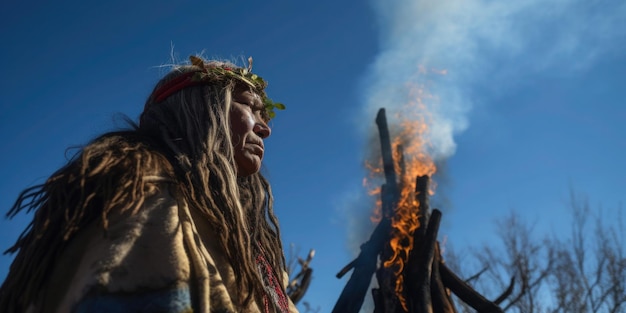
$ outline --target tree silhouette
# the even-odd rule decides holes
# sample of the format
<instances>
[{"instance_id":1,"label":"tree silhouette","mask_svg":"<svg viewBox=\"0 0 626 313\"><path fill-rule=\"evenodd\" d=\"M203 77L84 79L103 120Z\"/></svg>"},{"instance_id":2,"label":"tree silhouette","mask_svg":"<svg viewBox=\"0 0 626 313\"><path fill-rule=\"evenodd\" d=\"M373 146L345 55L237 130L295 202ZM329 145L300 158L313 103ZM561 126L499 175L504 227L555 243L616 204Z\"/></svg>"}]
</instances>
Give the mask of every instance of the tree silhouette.
<instances>
[{"instance_id":1,"label":"tree silhouette","mask_svg":"<svg viewBox=\"0 0 626 313\"><path fill-rule=\"evenodd\" d=\"M523 220L515 211L497 222L500 245L490 243L474 249L468 258L461 257L459 253L448 247L446 251L446 261L449 266L466 277L473 276L467 281L488 294L496 294L509 284L512 276L516 281L513 292L501 306L507 312L539 313L604 312L609 313L626 312L626 236L621 206L617 208L616 213L608 220L603 216L604 210L592 210L587 197L578 195L573 190L570 194L571 232L565 237L554 234L537 236L534 225ZM458 300L457 305L459 312L475 312L470 308ZM468 264L479 264L474 268L468 268Z\"/></svg>"}]
</instances>

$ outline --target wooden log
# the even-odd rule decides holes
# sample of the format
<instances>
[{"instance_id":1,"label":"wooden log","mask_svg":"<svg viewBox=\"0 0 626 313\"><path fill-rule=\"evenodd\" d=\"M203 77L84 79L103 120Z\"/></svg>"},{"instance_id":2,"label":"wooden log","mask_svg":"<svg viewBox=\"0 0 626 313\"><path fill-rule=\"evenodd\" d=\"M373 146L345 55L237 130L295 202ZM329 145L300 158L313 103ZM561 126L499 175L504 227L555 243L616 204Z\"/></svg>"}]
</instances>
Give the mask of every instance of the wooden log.
<instances>
[{"instance_id":1,"label":"wooden log","mask_svg":"<svg viewBox=\"0 0 626 313\"><path fill-rule=\"evenodd\" d=\"M444 264L439 264L440 273L444 284L449 289L463 301L480 313L503 313L504 311L494 303L491 302L475 290L455 274Z\"/></svg>"},{"instance_id":2,"label":"wooden log","mask_svg":"<svg viewBox=\"0 0 626 313\"><path fill-rule=\"evenodd\" d=\"M432 268L436 242L441 216L440 210L433 210L426 228L426 232L424 236L422 248L417 255L413 254L413 259L409 259L409 274L404 276L407 281L406 288L408 304L408 312L413 313L432 313L431 285L430 287Z\"/></svg>"},{"instance_id":3,"label":"wooden log","mask_svg":"<svg viewBox=\"0 0 626 313\"><path fill-rule=\"evenodd\" d=\"M444 313L455 313L457 312L453 302L449 291L443 284L439 270L439 266L442 262L442 259L439 245L440 244L436 243L434 257L432 265L431 286L431 295L433 307L433 312Z\"/></svg>"},{"instance_id":4,"label":"wooden log","mask_svg":"<svg viewBox=\"0 0 626 313\"><path fill-rule=\"evenodd\" d=\"M429 176L425 175L419 176L416 179L415 195L418 202L418 219L420 227L415 231L420 233L421 236L425 235L426 231L426 225L428 221L429 209L429 198L428 194L429 190ZM416 244L420 244L421 240L417 241L414 241L414 248ZM413 251L420 251L415 249Z\"/></svg>"},{"instance_id":5,"label":"wooden log","mask_svg":"<svg viewBox=\"0 0 626 313\"><path fill-rule=\"evenodd\" d=\"M372 296L374 304L374 309L373 313L386 313L384 309L384 305L385 297L381 292L380 288L373 288L372 291Z\"/></svg>"},{"instance_id":6,"label":"wooden log","mask_svg":"<svg viewBox=\"0 0 626 313\"><path fill-rule=\"evenodd\" d=\"M396 291L396 283L397 277L395 273L397 269L394 267L390 267L380 266L376 272L376 277L379 287L377 290L376 295L380 298L375 301L375 312L388 313L395 313L397 312L404 313L400 304ZM381 254L381 262L389 258L390 252L388 252ZM388 243L384 249L385 250L391 250Z\"/></svg>"},{"instance_id":7,"label":"wooden log","mask_svg":"<svg viewBox=\"0 0 626 313\"><path fill-rule=\"evenodd\" d=\"M400 188L395 170L396 170L392 152L391 142L384 109L380 109L377 115L376 122L380 133L381 153L383 161L386 180L389 190L388 196L394 196L388 200L391 205L383 207L383 215L392 220L396 213L397 205L400 195ZM389 313L404 313L396 291L396 284L398 268L395 266L388 267L380 266L376 273L376 277L379 287L376 293L380 299L377 302L375 311ZM381 250L380 257L381 263L391 259L394 253L389 241L387 240ZM404 162L402 145L398 145L395 152L399 159L397 163L400 165L400 175L403 175L406 170ZM388 184L391 180L395 184ZM389 238L391 237L392 229L390 229L390 234Z\"/></svg>"},{"instance_id":8,"label":"wooden log","mask_svg":"<svg viewBox=\"0 0 626 313\"><path fill-rule=\"evenodd\" d=\"M343 289L341 294L332 311L334 313L355 313L359 312L370 284L372 278L377 268L378 255L384 243L388 237L391 227L391 223L389 219L383 218L377 226L371 236L369 241L361 246L361 251L358 257L349 264L353 265L354 270L350 278ZM343 272L349 271L344 268Z\"/></svg>"},{"instance_id":9,"label":"wooden log","mask_svg":"<svg viewBox=\"0 0 626 313\"><path fill-rule=\"evenodd\" d=\"M418 285L426 283L425 277L417 277L424 274L423 266L426 266L426 261L422 260L424 251L423 251L427 226L426 223L426 217L429 207L427 190L428 190L429 177L425 175L416 178L415 196L419 206L415 208L418 217L419 227L413 232L413 243L405 264L405 268L403 273L404 279L405 298L407 298L407 305L409 312L421 303L426 302L420 290L424 287ZM430 274L427 280L430 281Z\"/></svg>"},{"instance_id":10,"label":"wooden log","mask_svg":"<svg viewBox=\"0 0 626 313\"><path fill-rule=\"evenodd\" d=\"M394 209L399 198L399 191L397 179L395 171L389 131L386 118L385 109L381 108L378 112L376 119L376 123L378 127L381 147L381 156L382 158L385 177L386 192L381 194L384 203L385 199L390 205L386 213L384 208L383 209L383 216L385 213L391 215L394 213Z\"/></svg>"},{"instance_id":11,"label":"wooden log","mask_svg":"<svg viewBox=\"0 0 626 313\"><path fill-rule=\"evenodd\" d=\"M384 108L380 108L376 118L376 123L378 127L381 146L381 152L386 183L381 187L382 213L382 218L367 242L361 246L361 251L358 257L340 271L337 275L339 277L344 276L351 268L355 268L333 309L332 313L357 313L360 309L377 266L378 256L384 248L391 232L391 216L400 196L396 177L388 127Z\"/></svg>"}]
</instances>

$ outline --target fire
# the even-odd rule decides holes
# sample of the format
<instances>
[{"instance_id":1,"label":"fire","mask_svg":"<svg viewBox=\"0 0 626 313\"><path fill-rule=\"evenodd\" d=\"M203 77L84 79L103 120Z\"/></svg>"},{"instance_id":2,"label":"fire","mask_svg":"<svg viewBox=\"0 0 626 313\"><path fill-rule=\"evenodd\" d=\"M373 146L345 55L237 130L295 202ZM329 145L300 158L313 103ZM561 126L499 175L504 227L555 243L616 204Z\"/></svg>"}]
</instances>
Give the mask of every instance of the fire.
<instances>
[{"instance_id":1,"label":"fire","mask_svg":"<svg viewBox=\"0 0 626 313\"><path fill-rule=\"evenodd\" d=\"M392 147L394 162L394 169L397 176L400 193L400 199L391 218L392 228L391 238L389 243L392 250L391 257L386 260L382 260L384 266L393 270L397 278L395 292L406 311L403 289L403 270L413 244L413 232L420 227L418 217L423 212L418 212L419 205L415 192L416 177L426 175L430 177L437 171L434 161L428 153L430 146L428 139L428 127L431 117L424 102L427 96L423 88L414 88L411 93L412 100L408 102L402 110L396 113L397 124L389 126L392 143ZM369 187L369 194L378 197L373 214L372 221L379 222L382 216L382 212L380 196L381 187ZM380 178L383 174L382 159L376 164L365 164L370 173L370 178L364 180L364 185L368 186L376 177ZM434 184L430 185L429 195L434 193Z\"/></svg>"},{"instance_id":2,"label":"fire","mask_svg":"<svg viewBox=\"0 0 626 313\"><path fill-rule=\"evenodd\" d=\"M370 219L373 223L377 223L381 221L382 217L382 201L380 197L381 191L380 185L372 187L370 185L370 180L364 177L363 181L363 185L367 190L368 195L376 198L375 206ZM382 163L378 166L374 166L366 161L364 166L369 170L371 179L372 178L383 174Z\"/></svg>"}]
</instances>

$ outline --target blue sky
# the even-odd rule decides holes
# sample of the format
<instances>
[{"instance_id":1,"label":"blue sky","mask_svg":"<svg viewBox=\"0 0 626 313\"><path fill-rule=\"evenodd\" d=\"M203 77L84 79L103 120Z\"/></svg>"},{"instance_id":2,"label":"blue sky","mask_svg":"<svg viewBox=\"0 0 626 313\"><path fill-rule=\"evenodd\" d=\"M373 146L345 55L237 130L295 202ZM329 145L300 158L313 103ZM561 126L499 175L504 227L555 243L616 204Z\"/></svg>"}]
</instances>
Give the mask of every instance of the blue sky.
<instances>
[{"instance_id":1,"label":"blue sky","mask_svg":"<svg viewBox=\"0 0 626 313\"><path fill-rule=\"evenodd\" d=\"M301 254L316 248L314 281L305 299L325 311L330 311L346 281L334 278L335 273L354 257L355 248L369 235L369 208L361 182L376 110L383 106L395 113L408 99L407 86L423 86L431 97L426 102L432 115L432 152L444 165L438 181L437 202L444 213L441 233L453 247L463 249L495 239L494 221L513 209L529 220L538 221L538 231L567 232L568 218L566 204L571 187L588 195L593 206L617 210L626 186L626 37L626 5L623 1L525 0L513 4L482 0L408 1L320 1L304 3L285 1L181 1L119 1L3 2L0 9L0 65L2 69L0 131L5 136L0 143L0 208L7 211L22 189L42 181L66 161L66 148L84 143L101 133L124 125L117 116L120 112L136 120L152 87L174 59L184 62L188 55L203 52L205 56L241 60L253 55L255 71L269 81L268 94L288 107L272 122L273 134L266 142L265 170L272 183L285 243L299 245ZM31 216L21 216L11 221L0 219L0 247L7 248L17 237ZM12 257L0 256L0 278L5 276Z\"/></svg>"}]
</instances>

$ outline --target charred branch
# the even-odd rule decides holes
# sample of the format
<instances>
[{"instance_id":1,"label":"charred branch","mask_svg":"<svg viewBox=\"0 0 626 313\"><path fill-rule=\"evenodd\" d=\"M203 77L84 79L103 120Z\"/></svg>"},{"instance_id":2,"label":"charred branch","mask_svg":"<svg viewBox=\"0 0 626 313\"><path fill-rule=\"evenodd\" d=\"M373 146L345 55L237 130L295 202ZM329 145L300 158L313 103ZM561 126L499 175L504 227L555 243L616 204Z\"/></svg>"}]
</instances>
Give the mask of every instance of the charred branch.
<instances>
[{"instance_id":1,"label":"charred branch","mask_svg":"<svg viewBox=\"0 0 626 313\"><path fill-rule=\"evenodd\" d=\"M420 227L416 230L422 237L426 232L426 228L423 226L427 224L429 212L429 196L428 198L429 183L430 179L427 175L423 175L416 178L416 184L415 191L416 199L418 202L418 212L419 216L418 218ZM415 250L421 241L422 240L416 240L413 247L416 252L420 250Z\"/></svg>"},{"instance_id":2,"label":"charred branch","mask_svg":"<svg viewBox=\"0 0 626 313\"><path fill-rule=\"evenodd\" d=\"M390 231L391 223L388 219L383 218L371 236L369 241L361 246L361 251L358 257L345 267L341 272L337 274L338 278L349 271L353 268L353 273L343 290L333 309L332 313L352 312L357 313L362 305L373 275L377 268L378 254Z\"/></svg>"},{"instance_id":3,"label":"charred branch","mask_svg":"<svg viewBox=\"0 0 626 313\"><path fill-rule=\"evenodd\" d=\"M396 174L395 171L390 137L386 117L385 109L381 108L378 112L376 119L376 123L378 127L381 147L381 153L387 189L386 193L381 194L384 203L386 197L388 202L395 204L399 196L399 192Z\"/></svg>"},{"instance_id":4,"label":"charred branch","mask_svg":"<svg viewBox=\"0 0 626 313\"><path fill-rule=\"evenodd\" d=\"M336 274L336 277L340 279L341 278L351 270L355 267L358 258L349 263Z\"/></svg>"},{"instance_id":5,"label":"charred branch","mask_svg":"<svg viewBox=\"0 0 626 313\"><path fill-rule=\"evenodd\" d=\"M406 281L407 291L409 295L416 295L416 297L408 296L408 304L409 312L432 312L431 289L431 282L432 266L435 253L436 240L442 213L438 210L433 210L423 238L423 243L421 251L411 251L418 254L411 253L410 260L414 260L415 267L409 268L410 271L405 275ZM419 240L419 238L415 238L414 242ZM419 235L417 230L414 235Z\"/></svg>"},{"instance_id":6,"label":"charred branch","mask_svg":"<svg viewBox=\"0 0 626 313\"><path fill-rule=\"evenodd\" d=\"M382 218L367 242L361 246L361 250L359 256L340 271L337 275L338 278L342 277L353 268L354 270L333 309L332 313L347 312L358 312L362 305L373 275L377 267L378 257L388 240L391 230L391 222L390 217L399 198L399 190L394 165L389 132L384 108L380 109L377 115L376 122L378 127L381 146L381 152L386 182L381 189L382 211Z\"/></svg>"},{"instance_id":7,"label":"charred branch","mask_svg":"<svg viewBox=\"0 0 626 313\"><path fill-rule=\"evenodd\" d=\"M477 311L483 313L501 313L505 312L495 304L491 302L475 290L468 284L451 271L445 264L439 264L439 268L443 283L458 297Z\"/></svg>"},{"instance_id":8,"label":"charred branch","mask_svg":"<svg viewBox=\"0 0 626 313\"><path fill-rule=\"evenodd\" d=\"M433 307L433 312L452 313L458 313L453 303L449 290L445 287L441 278L439 266L442 262L439 246L438 242L435 247L435 255L432 266L431 287L431 295Z\"/></svg>"}]
</instances>

